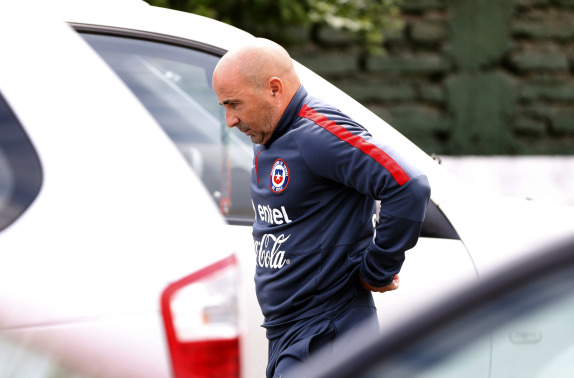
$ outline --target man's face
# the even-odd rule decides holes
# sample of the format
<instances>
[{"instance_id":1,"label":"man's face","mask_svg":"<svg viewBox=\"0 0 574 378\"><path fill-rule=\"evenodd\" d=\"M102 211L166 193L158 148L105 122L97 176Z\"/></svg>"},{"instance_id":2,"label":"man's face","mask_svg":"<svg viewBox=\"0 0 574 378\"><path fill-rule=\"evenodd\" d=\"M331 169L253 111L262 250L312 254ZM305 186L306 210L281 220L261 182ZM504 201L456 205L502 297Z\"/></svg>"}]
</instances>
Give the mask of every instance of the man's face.
<instances>
[{"instance_id":1,"label":"man's face","mask_svg":"<svg viewBox=\"0 0 574 378\"><path fill-rule=\"evenodd\" d=\"M249 136L254 144L264 144L269 140L278 121L275 115L276 110L272 102L271 90L262 89L256 88L245 80L235 78L230 74L225 80L214 80L214 90L220 103L225 107L226 117L226 124L230 127L236 127L242 132ZM265 92L269 92L267 96Z\"/></svg>"}]
</instances>

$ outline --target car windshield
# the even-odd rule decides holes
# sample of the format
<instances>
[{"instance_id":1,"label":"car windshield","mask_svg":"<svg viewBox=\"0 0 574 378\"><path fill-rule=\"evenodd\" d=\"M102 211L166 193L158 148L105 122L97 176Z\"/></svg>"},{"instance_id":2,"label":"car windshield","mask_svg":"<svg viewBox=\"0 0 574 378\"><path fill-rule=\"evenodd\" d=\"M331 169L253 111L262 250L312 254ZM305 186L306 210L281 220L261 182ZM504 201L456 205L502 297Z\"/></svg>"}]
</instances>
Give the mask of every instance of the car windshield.
<instances>
[{"instance_id":1,"label":"car windshield","mask_svg":"<svg viewBox=\"0 0 574 378\"><path fill-rule=\"evenodd\" d=\"M127 85L156 120L177 147L189 165L199 176L220 208L223 215L248 216L252 219L253 213L249 191L249 181L253 157L251 140L235 128L231 129L226 126L224 110L220 105L211 87L212 73L220 57L209 53L191 48L153 41L109 35L82 33L83 37L102 57Z\"/></svg>"}]
</instances>

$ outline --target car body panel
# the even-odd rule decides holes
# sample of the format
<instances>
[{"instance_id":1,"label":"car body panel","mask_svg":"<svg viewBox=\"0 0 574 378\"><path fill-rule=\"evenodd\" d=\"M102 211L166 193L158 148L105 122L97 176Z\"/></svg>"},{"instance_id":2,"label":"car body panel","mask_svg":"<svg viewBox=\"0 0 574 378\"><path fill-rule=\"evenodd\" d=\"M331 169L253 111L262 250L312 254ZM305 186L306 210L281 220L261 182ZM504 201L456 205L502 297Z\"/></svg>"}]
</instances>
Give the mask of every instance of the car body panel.
<instances>
[{"instance_id":1,"label":"car body panel","mask_svg":"<svg viewBox=\"0 0 574 378\"><path fill-rule=\"evenodd\" d=\"M170 376L159 307L160 294L167 284L232 253L233 249L223 236L225 222L200 180L189 169L183 158L139 102L99 57L68 26L44 16L29 17L27 10L14 6L0 11L0 30L3 35L17 34L18 38L1 38L0 43L3 59L0 75L0 92L23 125L40 158L43 172L43 184L38 197L17 221L2 232L0 239L0 330L1 335L59 357L62 363L77 367L90 376Z\"/></svg>"},{"instance_id":2,"label":"car body panel","mask_svg":"<svg viewBox=\"0 0 574 378\"><path fill-rule=\"evenodd\" d=\"M429 238L421 238L416 246L407 252L406 260L400 273L400 285L398 290L382 294L373 293L377 310L381 332L385 333L394 328L396 324L418 308L423 307L443 296L445 292L453 290L478 277L469 254L464 250L464 246L460 240L444 240ZM435 269L438 266L443 268L439 273Z\"/></svg>"},{"instance_id":3,"label":"car body panel","mask_svg":"<svg viewBox=\"0 0 574 378\"><path fill-rule=\"evenodd\" d=\"M509 261L525 255L533 248L561 238L574 232L574 207L554 203L533 201L521 198L505 197L489 195L469 188L457 196L442 204L441 208L454 226L470 253L479 274L484 274Z\"/></svg>"}]
</instances>

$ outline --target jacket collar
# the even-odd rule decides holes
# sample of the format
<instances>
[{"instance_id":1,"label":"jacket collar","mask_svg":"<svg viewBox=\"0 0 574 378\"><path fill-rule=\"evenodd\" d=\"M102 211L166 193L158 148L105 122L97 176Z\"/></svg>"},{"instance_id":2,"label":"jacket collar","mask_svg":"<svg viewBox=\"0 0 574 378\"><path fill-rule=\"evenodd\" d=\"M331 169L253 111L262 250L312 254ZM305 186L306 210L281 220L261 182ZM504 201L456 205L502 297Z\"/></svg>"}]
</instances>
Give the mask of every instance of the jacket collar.
<instances>
[{"instance_id":1,"label":"jacket collar","mask_svg":"<svg viewBox=\"0 0 574 378\"><path fill-rule=\"evenodd\" d=\"M291 126L298 116L298 114L303 105L306 98L307 98L308 94L305 88L301 85L296 93L291 100L275 129L269 141L265 145L266 148L269 148L272 143L287 132Z\"/></svg>"}]
</instances>

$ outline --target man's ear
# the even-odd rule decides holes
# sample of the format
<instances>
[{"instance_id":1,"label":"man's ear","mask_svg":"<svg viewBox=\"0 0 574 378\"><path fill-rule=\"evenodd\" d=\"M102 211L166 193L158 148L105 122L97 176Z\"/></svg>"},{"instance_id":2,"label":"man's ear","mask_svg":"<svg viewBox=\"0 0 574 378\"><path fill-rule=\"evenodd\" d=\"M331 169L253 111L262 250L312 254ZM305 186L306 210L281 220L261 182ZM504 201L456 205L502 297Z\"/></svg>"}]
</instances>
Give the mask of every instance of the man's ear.
<instances>
[{"instance_id":1,"label":"man's ear","mask_svg":"<svg viewBox=\"0 0 574 378\"><path fill-rule=\"evenodd\" d=\"M280 78L276 77L271 77L269 80L269 88L271 92L272 97L276 97L277 95L281 95L283 90L283 83Z\"/></svg>"}]
</instances>

